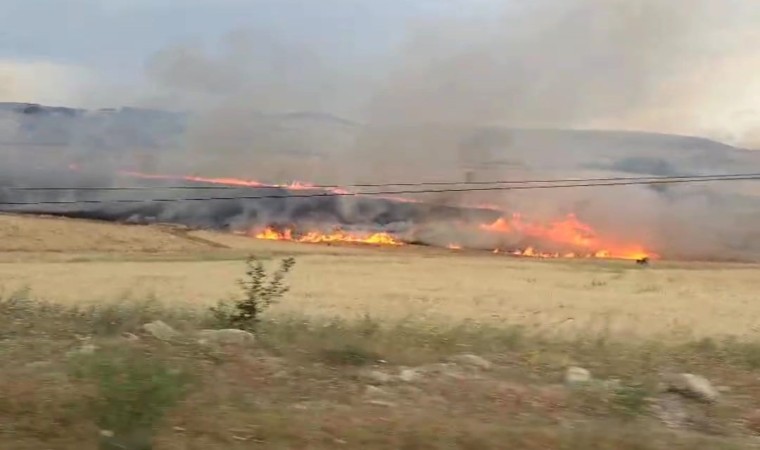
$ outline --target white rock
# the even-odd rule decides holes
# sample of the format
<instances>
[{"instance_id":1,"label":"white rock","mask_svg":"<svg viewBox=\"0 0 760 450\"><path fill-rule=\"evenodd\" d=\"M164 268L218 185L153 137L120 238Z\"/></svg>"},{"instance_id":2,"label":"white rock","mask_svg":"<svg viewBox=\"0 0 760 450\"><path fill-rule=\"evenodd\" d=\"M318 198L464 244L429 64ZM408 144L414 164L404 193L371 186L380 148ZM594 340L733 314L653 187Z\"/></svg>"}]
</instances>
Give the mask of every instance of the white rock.
<instances>
[{"instance_id":1,"label":"white rock","mask_svg":"<svg viewBox=\"0 0 760 450\"><path fill-rule=\"evenodd\" d=\"M143 325L143 329L148 333L157 339L166 341L171 340L178 337L179 333L170 326L162 321L158 320L153 322L149 323Z\"/></svg>"},{"instance_id":2,"label":"white rock","mask_svg":"<svg viewBox=\"0 0 760 450\"><path fill-rule=\"evenodd\" d=\"M417 381L422 378L422 374L416 369L411 368L407 368L401 370L398 378L402 381L408 383L412 383Z\"/></svg>"},{"instance_id":3,"label":"white rock","mask_svg":"<svg viewBox=\"0 0 760 450\"><path fill-rule=\"evenodd\" d=\"M666 376L665 380L668 391L675 392L687 397L708 403L712 403L718 400L720 393L712 385L709 380L701 376L687 373L675 374Z\"/></svg>"},{"instance_id":4,"label":"white rock","mask_svg":"<svg viewBox=\"0 0 760 450\"><path fill-rule=\"evenodd\" d=\"M140 338L136 335L132 333L126 332L122 334L122 337L126 340L132 342L136 342L140 340Z\"/></svg>"},{"instance_id":5,"label":"white rock","mask_svg":"<svg viewBox=\"0 0 760 450\"><path fill-rule=\"evenodd\" d=\"M565 373L564 381L567 386L573 386L590 383L592 379L591 373L586 369L579 367L569 367Z\"/></svg>"},{"instance_id":6,"label":"white rock","mask_svg":"<svg viewBox=\"0 0 760 450\"><path fill-rule=\"evenodd\" d=\"M221 330L203 330L199 332L201 344L232 345L245 345L255 343L255 336L251 333L243 330L235 329L223 329Z\"/></svg>"},{"instance_id":7,"label":"white rock","mask_svg":"<svg viewBox=\"0 0 760 450\"><path fill-rule=\"evenodd\" d=\"M459 364L459 365L475 367L479 368L483 370L489 370L492 368L493 364L489 361L477 355L471 354L462 354L450 358L450 361Z\"/></svg>"},{"instance_id":8,"label":"white rock","mask_svg":"<svg viewBox=\"0 0 760 450\"><path fill-rule=\"evenodd\" d=\"M393 394L385 389L370 385L365 387L365 396L374 398L381 397L387 398L392 396Z\"/></svg>"},{"instance_id":9,"label":"white rock","mask_svg":"<svg viewBox=\"0 0 760 450\"><path fill-rule=\"evenodd\" d=\"M384 400L368 400L366 403L377 406L380 406L390 408L396 407L397 405L396 403Z\"/></svg>"}]
</instances>

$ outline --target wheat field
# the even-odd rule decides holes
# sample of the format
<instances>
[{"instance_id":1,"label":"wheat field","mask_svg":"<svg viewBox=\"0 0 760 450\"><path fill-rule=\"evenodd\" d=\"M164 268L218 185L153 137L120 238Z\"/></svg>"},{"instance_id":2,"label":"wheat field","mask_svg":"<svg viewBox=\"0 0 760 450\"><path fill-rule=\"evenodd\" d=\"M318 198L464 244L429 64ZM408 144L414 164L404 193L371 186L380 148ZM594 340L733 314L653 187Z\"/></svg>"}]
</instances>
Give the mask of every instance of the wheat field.
<instances>
[{"instance_id":1,"label":"wheat field","mask_svg":"<svg viewBox=\"0 0 760 450\"><path fill-rule=\"evenodd\" d=\"M288 279L293 290L272 312L355 318L369 315L378 319L449 321L469 321L492 324L519 324L549 332L607 331L622 335L665 335L691 337L726 335L755 338L760 334L760 266L748 265L658 262L647 268L620 261L541 261L475 252L462 252L425 248L367 248L264 242L245 237L201 231L193 232L167 226L131 226L52 218L3 215L0 219L0 288L5 295L28 288L33 296L51 301L88 303L153 297L168 303L205 306L236 294L236 281L243 273L245 256L252 253L273 262L278 256L295 256L298 264Z\"/></svg>"}]
</instances>

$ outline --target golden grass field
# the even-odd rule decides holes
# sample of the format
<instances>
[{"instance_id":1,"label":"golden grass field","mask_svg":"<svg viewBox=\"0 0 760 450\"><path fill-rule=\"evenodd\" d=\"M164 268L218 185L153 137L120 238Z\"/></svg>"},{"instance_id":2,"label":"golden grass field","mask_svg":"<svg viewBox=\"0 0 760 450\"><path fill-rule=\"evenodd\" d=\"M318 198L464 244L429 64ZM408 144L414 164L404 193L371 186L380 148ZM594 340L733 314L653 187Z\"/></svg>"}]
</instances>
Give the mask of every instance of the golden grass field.
<instances>
[{"instance_id":1,"label":"golden grass field","mask_svg":"<svg viewBox=\"0 0 760 450\"><path fill-rule=\"evenodd\" d=\"M99 448L103 450L310 449L358 448L377 449L663 450L667 449L734 450L760 448L760 388L756 379L760 363L760 265L657 262L647 267L620 261L559 261L520 259L504 255L420 247L382 248L265 242L237 235L191 230L171 225L133 226L45 217L0 215L0 416L0 449L18 450ZM285 280L293 290L255 320L237 321L241 306L266 305L266 295L243 296L235 282L246 274L245 258L253 253L272 267L281 257L294 256L297 264ZM234 310L207 308L235 294ZM703 381L702 388L684 388L679 380L693 380L695 373ZM244 341L207 340L231 333ZM587 374L579 381L567 377L579 370Z\"/></svg>"},{"instance_id":2,"label":"golden grass field","mask_svg":"<svg viewBox=\"0 0 760 450\"><path fill-rule=\"evenodd\" d=\"M60 302L97 302L153 296L163 301L187 305L210 305L237 292L235 282L244 273L243 258L251 253L267 258L295 255L298 264L288 279L293 291L274 311L355 318L367 314L380 319L425 319L451 321L468 320L491 323L522 324L548 331L609 329L620 334L701 336L730 334L747 338L760 337L760 266L696 263L656 262L646 269L629 262L607 261L539 261L475 252L459 252L428 248L368 248L265 242L245 237L164 226L130 226L55 218L2 215L0 219L0 288L7 294L27 287L35 297Z\"/></svg>"}]
</instances>

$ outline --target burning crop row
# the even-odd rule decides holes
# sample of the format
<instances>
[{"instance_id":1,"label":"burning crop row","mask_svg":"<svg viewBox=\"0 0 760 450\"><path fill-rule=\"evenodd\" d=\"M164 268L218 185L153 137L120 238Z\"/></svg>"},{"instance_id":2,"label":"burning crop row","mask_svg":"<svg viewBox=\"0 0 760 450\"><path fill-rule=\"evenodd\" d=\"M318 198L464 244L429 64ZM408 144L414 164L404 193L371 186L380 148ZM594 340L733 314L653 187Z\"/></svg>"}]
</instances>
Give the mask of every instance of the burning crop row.
<instances>
[{"instance_id":1,"label":"burning crop row","mask_svg":"<svg viewBox=\"0 0 760 450\"><path fill-rule=\"evenodd\" d=\"M351 233L340 230L329 232L310 231L303 234L298 234L289 228L278 230L272 227L268 227L252 234L256 239L280 241L290 241L304 243L352 243L385 246L397 246L406 245L402 241L388 233L383 232L377 233Z\"/></svg>"},{"instance_id":2,"label":"burning crop row","mask_svg":"<svg viewBox=\"0 0 760 450\"><path fill-rule=\"evenodd\" d=\"M597 237L591 228L571 215L561 221L554 222L548 225L527 224L517 214L510 220L502 218L490 224L480 225L480 232L498 235L519 233L523 237L542 242L549 246L566 248L566 251L545 251L532 246L516 249L498 247L493 249L493 253L524 257L547 259L572 259L579 258L640 260L646 258L657 258L656 254L645 250L639 245L616 245L610 242L606 243ZM257 239L306 243L337 243L360 244L380 246L402 246L407 244L403 238L386 232L371 233L351 232L342 230L324 231L311 230L299 233L292 228L278 229L270 226L247 233ZM464 246L458 243L450 243L446 247L451 250L464 250Z\"/></svg>"},{"instance_id":3,"label":"burning crop row","mask_svg":"<svg viewBox=\"0 0 760 450\"><path fill-rule=\"evenodd\" d=\"M454 250L480 250L515 256L539 258L589 258L638 260L644 258L658 258L656 254L637 243L604 236L573 214L549 221L531 221L518 214L506 215L493 205L487 208L441 207L411 200L358 195L349 197L312 199L308 198L287 199L289 191L305 191L352 195L348 191L335 187L322 187L302 182L274 185L252 180L154 174L122 171L118 175L134 179L184 182L189 186L204 185L256 190L277 188L284 198L262 202L242 200L234 205L231 199L209 206L184 205L162 220L188 220L190 227L214 211L244 213L233 227L229 220L219 216L218 227L233 230L255 238L265 240L320 244L342 243L397 247L415 243L445 247ZM147 204L104 216L117 221L122 216L131 218L145 214L156 205ZM446 228L445 236L432 239L424 236L430 225ZM81 169L70 167L74 172Z\"/></svg>"},{"instance_id":4,"label":"burning crop row","mask_svg":"<svg viewBox=\"0 0 760 450\"><path fill-rule=\"evenodd\" d=\"M479 231L495 235L517 235L555 248L560 247L563 251L551 251L541 250L534 246L512 249L494 248L493 252L525 257L546 258L586 258L638 260L644 258L655 258L659 256L639 245L630 243L620 243L612 240L600 238L592 226L581 221L572 213L561 219L545 223L526 221L518 212L509 217L502 217L493 222L479 225ZM406 244L403 239L388 232L370 233L360 233L337 230L326 232L314 230L309 230L304 233L296 233L293 228L277 229L271 226L267 226L249 233L257 239L309 243L340 243L363 244L382 246L401 246ZM172 179L231 186L250 187L278 187L290 190L315 190L319 189L332 193L345 195L351 192L338 188L320 188L310 183L298 182L282 185L268 185L258 181L229 178L213 178L194 176L151 175L134 172L123 172L121 174L137 178ZM451 243L446 246L454 251L464 248L460 243ZM409 202L413 200L392 198L396 201ZM489 209L499 210L492 205Z\"/></svg>"}]
</instances>

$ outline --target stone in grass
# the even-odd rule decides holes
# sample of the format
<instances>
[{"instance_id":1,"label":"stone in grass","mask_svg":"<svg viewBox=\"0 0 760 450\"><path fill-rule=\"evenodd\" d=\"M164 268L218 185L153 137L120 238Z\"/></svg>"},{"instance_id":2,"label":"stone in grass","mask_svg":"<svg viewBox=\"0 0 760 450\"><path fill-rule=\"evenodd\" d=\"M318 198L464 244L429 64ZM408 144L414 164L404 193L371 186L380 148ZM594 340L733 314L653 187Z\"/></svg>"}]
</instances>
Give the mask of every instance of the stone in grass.
<instances>
[{"instance_id":1,"label":"stone in grass","mask_svg":"<svg viewBox=\"0 0 760 450\"><path fill-rule=\"evenodd\" d=\"M162 321L158 320L153 322L149 323L143 325L143 329L149 334L155 338L160 340L167 341L172 340L178 337L179 333L170 326Z\"/></svg>"},{"instance_id":2,"label":"stone in grass","mask_svg":"<svg viewBox=\"0 0 760 450\"><path fill-rule=\"evenodd\" d=\"M419 381L423 376L421 372L417 369L411 368L403 368L400 372L398 378L402 381L406 383L413 383Z\"/></svg>"},{"instance_id":3,"label":"stone in grass","mask_svg":"<svg viewBox=\"0 0 760 450\"><path fill-rule=\"evenodd\" d=\"M370 385L366 387L364 395L365 399L364 402L371 405L387 407L391 408L396 406L396 404L393 400L395 396L392 392L382 388Z\"/></svg>"},{"instance_id":4,"label":"stone in grass","mask_svg":"<svg viewBox=\"0 0 760 450\"><path fill-rule=\"evenodd\" d=\"M686 397L694 399L704 403L713 403L717 401L720 396L719 391L713 387L709 380L701 376L687 373L670 374L665 377L666 390L670 392L674 392L682 395Z\"/></svg>"},{"instance_id":5,"label":"stone in grass","mask_svg":"<svg viewBox=\"0 0 760 450\"><path fill-rule=\"evenodd\" d=\"M579 367L570 367L565 371L564 381L566 385L571 387L576 386L589 384L592 380L592 375L587 369Z\"/></svg>"},{"instance_id":6,"label":"stone in grass","mask_svg":"<svg viewBox=\"0 0 760 450\"><path fill-rule=\"evenodd\" d=\"M223 329L219 330L203 330L198 333L200 337L199 342L203 345L247 345L255 342L255 336L251 333L243 330L235 329Z\"/></svg>"},{"instance_id":7,"label":"stone in grass","mask_svg":"<svg viewBox=\"0 0 760 450\"><path fill-rule=\"evenodd\" d=\"M462 366L466 366L475 367L484 370L489 370L494 366L491 362L477 355L471 354L460 354L462 355L457 355L450 358L449 361L458 364Z\"/></svg>"},{"instance_id":8,"label":"stone in grass","mask_svg":"<svg viewBox=\"0 0 760 450\"><path fill-rule=\"evenodd\" d=\"M122 338L129 342L137 342L140 340L139 336L129 332L126 332L122 333Z\"/></svg>"}]
</instances>

